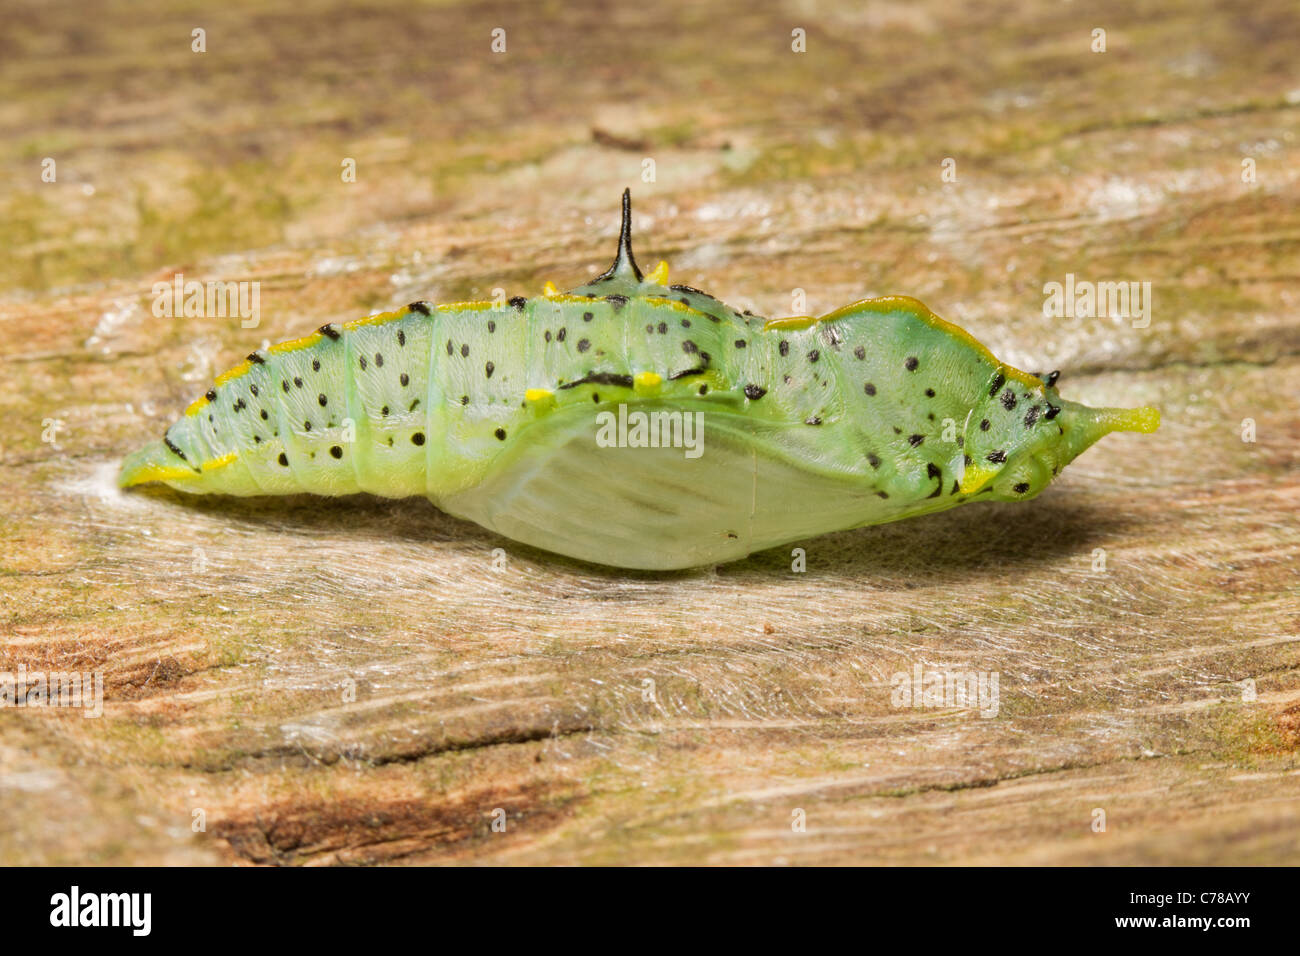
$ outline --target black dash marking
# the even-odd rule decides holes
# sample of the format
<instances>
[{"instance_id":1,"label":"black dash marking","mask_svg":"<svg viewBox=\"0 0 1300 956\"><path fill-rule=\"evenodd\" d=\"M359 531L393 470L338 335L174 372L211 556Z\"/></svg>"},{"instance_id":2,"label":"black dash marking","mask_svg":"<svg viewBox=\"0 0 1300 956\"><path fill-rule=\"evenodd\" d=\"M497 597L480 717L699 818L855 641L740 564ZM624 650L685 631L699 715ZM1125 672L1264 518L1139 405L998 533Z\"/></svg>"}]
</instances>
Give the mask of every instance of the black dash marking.
<instances>
[{"instance_id":1,"label":"black dash marking","mask_svg":"<svg viewBox=\"0 0 1300 956\"><path fill-rule=\"evenodd\" d=\"M909 436L908 440L912 447L916 447L922 444L924 440L924 436L919 434L913 434Z\"/></svg>"},{"instance_id":2,"label":"black dash marking","mask_svg":"<svg viewBox=\"0 0 1300 956\"><path fill-rule=\"evenodd\" d=\"M669 377L669 381L677 380L685 377L702 374L708 371L707 367L701 366L696 367L683 370L674 374Z\"/></svg>"},{"instance_id":3,"label":"black dash marking","mask_svg":"<svg viewBox=\"0 0 1300 956\"><path fill-rule=\"evenodd\" d=\"M407 307L410 312L416 312L426 316L431 315L431 310L429 304L425 301L417 301L409 304ZM399 342L404 343L404 333L399 331Z\"/></svg>"},{"instance_id":4,"label":"black dash marking","mask_svg":"<svg viewBox=\"0 0 1300 956\"><path fill-rule=\"evenodd\" d=\"M677 284L668 286L672 291L695 294L704 296L708 298L715 298L709 294L696 288L687 285Z\"/></svg>"},{"instance_id":5,"label":"black dash marking","mask_svg":"<svg viewBox=\"0 0 1300 956\"><path fill-rule=\"evenodd\" d=\"M313 371L320 371L320 363L319 359L312 359L312 367Z\"/></svg>"},{"instance_id":6,"label":"black dash marking","mask_svg":"<svg viewBox=\"0 0 1300 956\"><path fill-rule=\"evenodd\" d=\"M610 302L616 312L620 310L629 300L627 296L616 294L612 294L603 297L606 301Z\"/></svg>"},{"instance_id":7,"label":"black dash marking","mask_svg":"<svg viewBox=\"0 0 1300 956\"><path fill-rule=\"evenodd\" d=\"M397 338L399 346L404 346L406 343L406 337L404 331L399 329L397 333Z\"/></svg>"},{"instance_id":8,"label":"black dash marking","mask_svg":"<svg viewBox=\"0 0 1300 956\"><path fill-rule=\"evenodd\" d=\"M188 459L181 449L171 440L169 436L165 435L164 436L163 440L166 447L184 461L188 463Z\"/></svg>"},{"instance_id":9,"label":"black dash marking","mask_svg":"<svg viewBox=\"0 0 1300 956\"><path fill-rule=\"evenodd\" d=\"M990 397L994 397L1002 387L1005 382L1005 376L998 372L993 381L989 393Z\"/></svg>"},{"instance_id":10,"label":"black dash marking","mask_svg":"<svg viewBox=\"0 0 1300 956\"><path fill-rule=\"evenodd\" d=\"M339 340L341 336L339 331L331 324L327 324L320 327L318 331L330 339L335 341Z\"/></svg>"},{"instance_id":11,"label":"black dash marking","mask_svg":"<svg viewBox=\"0 0 1300 956\"><path fill-rule=\"evenodd\" d=\"M580 379L559 385L559 389L569 389L587 384L613 385L626 388L633 388L633 380L631 376L612 373L594 372L587 375Z\"/></svg>"},{"instance_id":12,"label":"black dash marking","mask_svg":"<svg viewBox=\"0 0 1300 956\"><path fill-rule=\"evenodd\" d=\"M941 477L941 470L936 464L932 463L927 463L927 477L932 479Z\"/></svg>"},{"instance_id":13,"label":"black dash marking","mask_svg":"<svg viewBox=\"0 0 1300 956\"><path fill-rule=\"evenodd\" d=\"M1006 454L1004 450L997 450L986 456L986 460L992 463L999 464L1006 462Z\"/></svg>"},{"instance_id":14,"label":"black dash marking","mask_svg":"<svg viewBox=\"0 0 1300 956\"><path fill-rule=\"evenodd\" d=\"M867 453L867 461L873 469L879 469L882 460L874 453Z\"/></svg>"},{"instance_id":15,"label":"black dash marking","mask_svg":"<svg viewBox=\"0 0 1300 956\"><path fill-rule=\"evenodd\" d=\"M265 364L265 360L256 350L247 356L248 361L254 364Z\"/></svg>"},{"instance_id":16,"label":"black dash marking","mask_svg":"<svg viewBox=\"0 0 1300 956\"><path fill-rule=\"evenodd\" d=\"M887 492L883 491L877 491L876 494L879 497L883 499L888 499L889 496Z\"/></svg>"},{"instance_id":17,"label":"black dash marking","mask_svg":"<svg viewBox=\"0 0 1300 956\"><path fill-rule=\"evenodd\" d=\"M766 389L754 384L747 384L744 388L745 397L751 400L757 400L763 397L766 393Z\"/></svg>"},{"instance_id":18,"label":"black dash marking","mask_svg":"<svg viewBox=\"0 0 1300 956\"><path fill-rule=\"evenodd\" d=\"M556 339L558 342L562 342L566 340L567 334L567 328L560 328L556 334Z\"/></svg>"}]
</instances>

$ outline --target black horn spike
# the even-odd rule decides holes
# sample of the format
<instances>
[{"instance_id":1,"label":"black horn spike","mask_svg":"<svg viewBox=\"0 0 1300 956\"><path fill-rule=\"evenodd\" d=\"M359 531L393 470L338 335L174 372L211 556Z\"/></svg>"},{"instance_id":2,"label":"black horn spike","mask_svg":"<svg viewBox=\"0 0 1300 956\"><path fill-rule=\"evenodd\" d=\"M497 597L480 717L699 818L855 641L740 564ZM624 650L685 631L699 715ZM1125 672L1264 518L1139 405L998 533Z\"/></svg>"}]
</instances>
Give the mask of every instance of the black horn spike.
<instances>
[{"instance_id":1,"label":"black horn spike","mask_svg":"<svg viewBox=\"0 0 1300 956\"><path fill-rule=\"evenodd\" d=\"M1054 387L1061 374L1059 370L1052 370L1047 376L1045 380L1047 388Z\"/></svg>"},{"instance_id":2,"label":"black horn spike","mask_svg":"<svg viewBox=\"0 0 1300 956\"><path fill-rule=\"evenodd\" d=\"M631 212L630 189L625 189L622 198L622 221L617 255L611 267L594 281L608 280L620 275L630 272L637 281L642 281L643 276L634 259L631 243Z\"/></svg>"}]
</instances>

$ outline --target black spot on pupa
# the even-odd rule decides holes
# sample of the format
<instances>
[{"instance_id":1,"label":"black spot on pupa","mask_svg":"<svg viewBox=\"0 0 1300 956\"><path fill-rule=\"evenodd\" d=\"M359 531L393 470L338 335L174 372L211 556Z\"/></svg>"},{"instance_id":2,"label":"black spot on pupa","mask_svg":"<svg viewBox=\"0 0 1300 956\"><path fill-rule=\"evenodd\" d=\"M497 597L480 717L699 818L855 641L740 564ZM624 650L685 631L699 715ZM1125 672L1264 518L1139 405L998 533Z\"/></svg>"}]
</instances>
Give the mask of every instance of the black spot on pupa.
<instances>
[{"instance_id":1,"label":"black spot on pupa","mask_svg":"<svg viewBox=\"0 0 1300 956\"><path fill-rule=\"evenodd\" d=\"M888 499L889 496L887 492L883 491L877 491L876 494L879 497L883 499Z\"/></svg>"},{"instance_id":2,"label":"black spot on pupa","mask_svg":"<svg viewBox=\"0 0 1300 956\"><path fill-rule=\"evenodd\" d=\"M330 455L336 459L341 459L343 452L342 447L335 445L330 448Z\"/></svg>"},{"instance_id":3,"label":"black spot on pupa","mask_svg":"<svg viewBox=\"0 0 1300 956\"><path fill-rule=\"evenodd\" d=\"M865 359L866 352L864 346L857 346L854 350L854 354L857 359L861 360Z\"/></svg>"},{"instance_id":4,"label":"black spot on pupa","mask_svg":"<svg viewBox=\"0 0 1300 956\"><path fill-rule=\"evenodd\" d=\"M657 331L661 334L666 334L668 329L667 323L662 321L657 325Z\"/></svg>"},{"instance_id":5,"label":"black spot on pupa","mask_svg":"<svg viewBox=\"0 0 1300 956\"><path fill-rule=\"evenodd\" d=\"M408 406L408 411L414 411L416 407L420 404L420 399L416 398Z\"/></svg>"},{"instance_id":6,"label":"black spot on pupa","mask_svg":"<svg viewBox=\"0 0 1300 956\"><path fill-rule=\"evenodd\" d=\"M312 361L312 367L313 371L320 371L320 363L319 359L314 358Z\"/></svg>"},{"instance_id":7,"label":"black spot on pupa","mask_svg":"<svg viewBox=\"0 0 1300 956\"><path fill-rule=\"evenodd\" d=\"M359 366L361 370L365 370L367 367L367 359L362 355L359 359Z\"/></svg>"},{"instance_id":8,"label":"black spot on pupa","mask_svg":"<svg viewBox=\"0 0 1300 956\"><path fill-rule=\"evenodd\" d=\"M813 416L805 420L805 424L812 426L818 426L822 424L822 418L815 416Z\"/></svg>"},{"instance_id":9,"label":"black spot on pupa","mask_svg":"<svg viewBox=\"0 0 1300 956\"><path fill-rule=\"evenodd\" d=\"M869 464L873 469L879 469L882 460L874 453L868 453L866 457Z\"/></svg>"},{"instance_id":10,"label":"black spot on pupa","mask_svg":"<svg viewBox=\"0 0 1300 956\"><path fill-rule=\"evenodd\" d=\"M383 367L384 361L382 354L378 352L376 352L373 357L375 365L378 367Z\"/></svg>"},{"instance_id":11,"label":"black spot on pupa","mask_svg":"<svg viewBox=\"0 0 1300 956\"><path fill-rule=\"evenodd\" d=\"M684 340L681 346L684 353L689 354L699 353L699 349L695 342L691 340Z\"/></svg>"},{"instance_id":12,"label":"black spot on pupa","mask_svg":"<svg viewBox=\"0 0 1300 956\"><path fill-rule=\"evenodd\" d=\"M577 352L586 352L590 348L590 344L589 340L584 338L578 341L577 346Z\"/></svg>"},{"instance_id":13,"label":"black spot on pupa","mask_svg":"<svg viewBox=\"0 0 1300 956\"><path fill-rule=\"evenodd\" d=\"M468 395L463 395L460 401L463 406L467 406L469 402L469 399Z\"/></svg>"},{"instance_id":14,"label":"black spot on pupa","mask_svg":"<svg viewBox=\"0 0 1300 956\"><path fill-rule=\"evenodd\" d=\"M746 340L741 339L737 339L734 343L735 348L740 349L746 348L747 344Z\"/></svg>"},{"instance_id":15,"label":"black spot on pupa","mask_svg":"<svg viewBox=\"0 0 1300 956\"><path fill-rule=\"evenodd\" d=\"M702 396L707 394L708 390L708 384L701 384L698 390L698 394Z\"/></svg>"},{"instance_id":16,"label":"black spot on pupa","mask_svg":"<svg viewBox=\"0 0 1300 956\"><path fill-rule=\"evenodd\" d=\"M404 387L409 385L409 375L403 371L399 377L400 385Z\"/></svg>"},{"instance_id":17,"label":"black spot on pupa","mask_svg":"<svg viewBox=\"0 0 1300 956\"><path fill-rule=\"evenodd\" d=\"M1027 428L1035 425L1039 417L1040 411L1037 405L1033 405L1027 410L1024 420L1024 424Z\"/></svg>"},{"instance_id":18,"label":"black spot on pupa","mask_svg":"<svg viewBox=\"0 0 1300 956\"><path fill-rule=\"evenodd\" d=\"M588 322L592 321L594 317L592 312L588 311L583 313L583 321Z\"/></svg>"},{"instance_id":19,"label":"black spot on pupa","mask_svg":"<svg viewBox=\"0 0 1300 956\"><path fill-rule=\"evenodd\" d=\"M613 307L616 312L629 302L628 297L617 294L612 294L604 297Z\"/></svg>"},{"instance_id":20,"label":"black spot on pupa","mask_svg":"<svg viewBox=\"0 0 1300 956\"><path fill-rule=\"evenodd\" d=\"M757 400L763 397L766 393L766 389L754 384L747 384L744 388L744 393L747 398L751 400Z\"/></svg>"},{"instance_id":21,"label":"black spot on pupa","mask_svg":"<svg viewBox=\"0 0 1300 956\"><path fill-rule=\"evenodd\" d=\"M779 354L782 356L787 356L789 352L789 343L786 339L779 342Z\"/></svg>"},{"instance_id":22,"label":"black spot on pupa","mask_svg":"<svg viewBox=\"0 0 1300 956\"><path fill-rule=\"evenodd\" d=\"M1025 482L1014 484L1013 489L1017 494L1025 494L1029 489L1029 484Z\"/></svg>"},{"instance_id":23,"label":"black spot on pupa","mask_svg":"<svg viewBox=\"0 0 1300 956\"><path fill-rule=\"evenodd\" d=\"M866 395L870 396L874 396L877 390L873 383L868 382L864 384L864 391Z\"/></svg>"},{"instance_id":24,"label":"black spot on pupa","mask_svg":"<svg viewBox=\"0 0 1300 956\"><path fill-rule=\"evenodd\" d=\"M997 450L986 456L986 460L992 463L998 464L1006 462L1006 455L1004 450Z\"/></svg>"},{"instance_id":25,"label":"black spot on pupa","mask_svg":"<svg viewBox=\"0 0 1300 956\"><path fill-rule=\"evenodd\" d=\"M489 319L487 323L487 328L490 333L494 333L496 328L496 324L494 320Z\"/></svg>"},{"instance_id":26,"label":"black spot on pupa","mask_svg":"<svg viewBox=\"0 0 1300 956\"><path fill-rule=\"evenodd\" d=\"M431 311L428 303L424 301L411 302L407 307L409 311L419 313L426 316L430 315ZM404 345L404 333L399 331L399 342Z\"/></svg>"},{"instance_id":27,"label":"black spot on pupa","mask_svg":"<svg viewBox=\"0 0 1300 956\"><path fill-rule=\"evenodd\" d=\"M327 405L327 397L322 393L318 395L318 401L319 405L323 407Z\"/></svg>"},{"instance_id":28,"label":"black spot on pupa","mask_svg":"<svg viewBox=\"0 0 1300 956\"><path fill-rule=\"evenodd\" d=\"M1017 404L1017 400L1014 392L1010 389L1006 389L1001 398L1001 402L1004 408L1009 411L1014 410Z\"/></svg>"},{"instance_id":29,"label":"black spot on pupa","mask_svg":"<svg viewBox=\"0 0 1300 956\"><path fill-rule=\"evenodd\" d=\"M260 411L260 416L264 421L269 419L268 413L265 408Z\"/></svg>"},{"instance_id":30,"label":"black spot on pupa","mask_svg":"<svg viewBox=\"0 0 1300 956\"><path fill-rule=\"evenodd\" d=\"M931 388L927 388L925 391L925 395L931 398L935 397L935 391Z\"/></svg>"},{"instance_id":31,"label":"black spot on pupa","mask_svg":"<svg viewBox=\"0 0 1300 956\"><path fill-rule=\"evenodd\" d=\"M1005 376L999 372L995 377L990 387L989 396L992 397L996 396L1005 382Z\"/></svg>"},{"instance_id":32,"label":"black spot on pupa","mask_svg":"<svg viewBox=\"0 0 1300 956\"><path fill-rule=\"evenodd\" d=\"M1061 374L1059 370L1052 370L1044 380L1047 387L1054 387Z\"/></svg>"},{"instance_id":33,"label":"black spot on pupa","mask_svg":"<svg viewBox=\"0 0 1300 956\"><path fill-rule=\"evenodd\" d=\"M205 398L210 402L214 402L217 396L215 389L209 389L205 394Z\"/></svg>"},{"instance_id":34,"label":"black spot on pupa","mask_svg":"<svg viewBox=\"0 0 1300 956\"><path fill-rule=\"evenodd\" d=\"M464 357L468 357L469 353L469 348L468 344L462 344L460 350L460 354Z\"/></svg>"},{"instance_id":35,"label":"black spot on pupa","mask_svg":"<svg viewBox=\"0 0 1300 956\"><path fill-rule=\"evenodd\" d=\"M448 356L452 356L454 353L454 348L452 340L449 339L446 344L446 352Z\"/></svg>"},{"instance_id":36,"label":"black spot on pupa","mask_svg":"<svg viewBox=\"0 0 1300 956\"><path fill-rule=\"evenodd\" d=\"M497 428L494 433L497 439L503 441L507 438L507 434L504 428Z\"/></svg>"},{"instance_id":37,"label":"black spot on pupa","mask_svg":"<svg viewBox=\"0 0 1300 956\"><path fill-rule=\"evenodd\" d=\"M919 365L919 360L914 356L906 358L905 367L908 371L915 371Z\"/></svg>"},{"instance_id":38,"label":"black spot on pupa","mask_svg":"<svg viewBox=\"0 0 1300 956\"><path fill-rule=\"evenodd\" d=\"M285 393L289 393L289 385L287 380L282 380L282 389Z\"/></svg>"},{"instance_id":39,"label":"black spot on pupa","mask_svg":"<svg viewBox=\"0 0 1300 956\"><path fill-rule=\"evenodd\" d=\"M990 427L990 421L987 419L982 419L980 423L979 427L981 431L988 431Z\"/></svg>"},{"instance_id":40,"label":"black spot on pupa","mask_svg":"<svg viewBox=\"0 0 1300 956\"><path fill-rule=\"evenodd\" d=\"M278 461L281 466L288 467L288 462L287 455L283 452L278 455Z\"/></svg>"},{"instance_id":41,"label":"black spot on pupa","mask_svg":"<svg viewBox=\"0 0 1300 956\"><path fill-rule=\"evenodd\" d=\"M567 328L560 328L556 334L556 339L558 342L562 342L566 340L567 334Z\"/></svg>"},{"instance_id":42,"label":"black spot on pupa","mask_svg":"<svg viewBox=\"0 0 1300 956\"><path fill-rule=\"evenodd\" d=\"M495 367L493 362L490 361L485 364L485 375L487 378L491 378L495 370Z\"/></svg>"},{"instance_id":43,"label":"black spot on pupa","mask_svg":"<svg viewBox=\"0 0 1300 956\"><path fill-rule=\"evenodd\" d=\"M813 350L807 353L807 357L810 363L815 363L820 359L820 354L818 350Z\"/></svg>"},{"instance_id":44,"label":"black spot on pupa","mask_svg":"<svg viewBox=\"0 0 1300 956\"><path fill-rule=\"evenodd\" d=\"M312 430L312 424L310 420L304 420L304 430L308 432Z\"/></svg>"},{"instance_id":45,"label":"black spot on pupa","mask_svg":"<svg viewBox=\"0 0 1300 956\"><path fill-rule=\"evenodd\" d=\"M256 384L250 384L249 389L251 395L255 397L259 396L259 391Z\"/></svg>"},{"instance_id":46,"label":"black spot on pupa","mask_svg":"<svg viewBox=\"0 0 1300 956\"><path fill-rule=\"evenodd\" d=\"M301 377L295 376L293 380L295 386L299 388L303 388L303 381Z\"/></svg>"},{"instance_id":47,"label":"black spot on pupa","mask_svg":"<svg viewBox=\"0 0 1300 956\"><path fill-rule=\"evenodd\" d=\"M397 333L397 339L400 348L406 344L406 338L404 330L399 329Z\"/></svg>"},{"instance_id":48,"label":"black spot on pupa","mask_svg":"<svg viewBox=\"0 0 1300 956\"><path fill-rule=\"evenodd\" d=\"M924 436L919 434L911 434L908 439L909 443L914 447L917 447L924 442Z\"/></svg>"},{"instance_id":49,"label":"black spot on pupa","mask_svg":"<svg viewBox=\"0 0 1300 956\"><path fill-rule=\"evenodd\" d=\"M386 417L389 415L390 411L389 406L385 405L381 407L381 416Z\"/></svg>"},{"instance_id":50,"label":"black spot on pupa","mask_svg":"<svg viewBox=\"0 0 1300 956\"><path fill-rule=\"evenodd\" d=\"M526 305L527 301L525 297L517 296L509 299L507 304L518 311L522 311Z\"/></svg>"},{"instance_id":51,"label":"black spot on pupa","mask_svg":"<svg viewBox=\"0 0 1300 956\"><path fill-rule=\"evenodd\" d=\"M338 330L331 324L327 324L320 327L318 330L321 334L335 341L339 340L340 334Z\"/></svg>"},{"instance_id":52,"label":"black spot on pupa","mask_svg":"<svg viewBox=\"0 0 1300 956\"><path fill-rule=\"evenodd\" d=\"M425 444L425 435L421 432L417 432L412 435L411 440L414 445L421 446Z\"/></svg>"},{"instance_id":53,"label":"black spot on pupa","mask_svg":"<svg viewBox=\"0 0 1300 956\"><path fill-rule=\"evenodd\" d=\"M927 463L927 477L932 479L941 477L941 469L934 463Z\"/></svg>"},{"instance_id":54,"label":"black spot on pupa","mask_svg":"<svg viewBox=\"0 0 1300 956\"><path fill-rule=\"evenodd\" d=\"M265 360L256 350L247 356L248 361L254 364L265 364Z\"/></svg>"}]
</instances>

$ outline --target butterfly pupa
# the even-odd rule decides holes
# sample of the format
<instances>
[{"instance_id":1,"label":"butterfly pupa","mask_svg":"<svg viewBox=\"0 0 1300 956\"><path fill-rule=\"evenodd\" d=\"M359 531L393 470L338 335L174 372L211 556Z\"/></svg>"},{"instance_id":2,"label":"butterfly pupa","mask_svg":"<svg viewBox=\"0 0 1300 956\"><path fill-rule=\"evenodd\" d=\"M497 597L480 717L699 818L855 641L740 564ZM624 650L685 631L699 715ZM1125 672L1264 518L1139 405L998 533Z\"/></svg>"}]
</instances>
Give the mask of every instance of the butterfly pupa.
<instances>
[{"instance_id":1,"label":"butterfly pupa","mask_svg":"<svg viewBox=\"0 0 1300 956\"><path fill-rule=\"evenodd\" d=\"M668 283L667 265L643 275L632 253L630 195L625 193L617 255L608 270L580 287L504 302L414 303L259 350L218 378L161 437L125 459L119 482L125 487L156 481L190 493L425 496L439 508L517 541L587 561L626 568L673 569L722 562L820 534L941 511L973 500L1022 501L1036 496L1077 456L1110 431L1154 432L1160 421L1156 409L1090 408L1061 398L1054 373L1040 378L1003 363L969 334L905 295L861 300L822 316L769 319L734 309L696 288Z\"/></svg>"}]
</instances>

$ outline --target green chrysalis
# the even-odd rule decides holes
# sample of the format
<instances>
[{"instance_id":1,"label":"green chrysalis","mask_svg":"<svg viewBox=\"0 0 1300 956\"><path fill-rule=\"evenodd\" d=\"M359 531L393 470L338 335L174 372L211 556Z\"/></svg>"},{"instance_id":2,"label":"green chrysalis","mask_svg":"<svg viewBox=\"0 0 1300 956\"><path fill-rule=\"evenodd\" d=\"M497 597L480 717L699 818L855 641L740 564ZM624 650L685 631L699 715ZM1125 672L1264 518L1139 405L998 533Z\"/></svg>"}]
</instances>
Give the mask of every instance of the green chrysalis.
<instances>
[{"instance_id":1,"label":"green chrysalis","mask_svg":"<svg viewBox=\"0 0 1300 956\"><path fill-rule=\"evenodd\" d=\"M162 437L126 458L119 481L124 487L156 481L193 493L426 496L439 508L527 544L593 562L630 568L671 569L721 562L815 535L938 511L972 500L1023 500L1035 496L1075 457L1111 430L1154 431L1160 420L1156 409L1092 409L1060 398L1054 372L1042 379L1002 363L966 332L940 319L915 299L899 296L862 300L823 316L769 320L735 310L696 288L668 284L666 263L644 277L631 254L630 196L625 191L618 254L608 272L565 294L549 288L540 298L432 306L421 301L260 350L226 373Z\"/></svg>"}]
</instances>

